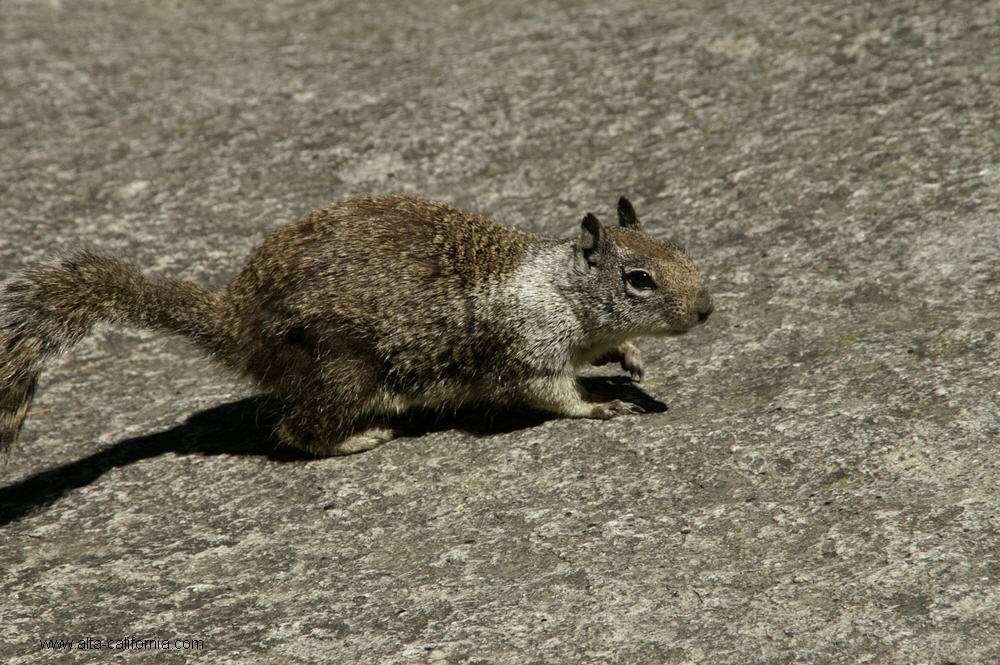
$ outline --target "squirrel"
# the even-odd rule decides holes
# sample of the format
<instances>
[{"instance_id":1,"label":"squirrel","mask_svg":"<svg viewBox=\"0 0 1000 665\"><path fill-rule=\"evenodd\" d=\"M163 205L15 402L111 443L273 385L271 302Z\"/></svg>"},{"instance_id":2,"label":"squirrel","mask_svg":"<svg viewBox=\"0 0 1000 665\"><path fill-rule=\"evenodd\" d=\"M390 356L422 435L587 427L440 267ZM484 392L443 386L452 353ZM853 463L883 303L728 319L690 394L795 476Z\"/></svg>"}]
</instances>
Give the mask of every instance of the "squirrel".
<instances>
[{"instance_id":1,"label":"squirrel","mask_svg":"<svg viewBox=\"0 0 1000 665\"><path fill-rule=\"evenodd\" d=\"M270 234L230 285L213 291L191 283L145 276L128 261L92 251L78 250L56 262L32 267L7 283L0 294L0 451L8 451L20 432L45 362L80 341L97 323L155 329L186 336L220 362L248 378L289 405L275 429L282 442L316 455L341 455L372 449L397 435L388 421L412 409L444 410L479 404L507 407L526 406L566 417L604 419L643 411L639 406L620 400L600 402L580 387L576 371L588 364L618 363L638 382L645 376L639 350L628 341L642 336L678 336L707 321L715 305L690 258L674 244L648 236L626 197L617 202L618 226L603 226L592 213L583 218L578 236L565 241L529 233L444 204L405 195L384 195L342 201Z\"/></svg>"}]
</instances>

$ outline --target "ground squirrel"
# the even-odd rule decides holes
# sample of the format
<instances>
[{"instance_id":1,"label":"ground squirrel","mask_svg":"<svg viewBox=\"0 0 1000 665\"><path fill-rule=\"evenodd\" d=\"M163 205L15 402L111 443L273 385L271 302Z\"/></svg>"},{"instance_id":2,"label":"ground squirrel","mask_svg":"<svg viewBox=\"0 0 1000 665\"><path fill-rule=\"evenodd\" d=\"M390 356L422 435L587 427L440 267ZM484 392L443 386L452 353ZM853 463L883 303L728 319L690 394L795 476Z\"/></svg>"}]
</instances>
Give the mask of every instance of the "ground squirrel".
<instances>
[{"instance_id":1,"label":"ground squirrel","mask_svg":"<svg viewBox=\"0 0 1000 665\"><path fill-rule=\"evenodd\" d=\"M444 204L400 194L347 200L316 212L269 235L229 287L211 291L190 283L147 277L125 260L81 250L52 264L31 268L5 285L0 297L0 450L8 450L20 431L45 361L76 343L100 323L162 330L187 336L222 363L248 377L289 405L276 429L283 442L315 454L334 455L368 450L395 436L388 420L413 408L454 409L467 405L529 406L563 416L605 419L642 410L624 401L599 402L582 391L575 374L584 365L617 362L638 381L645 371L630 338L683 334L709 317L715 307L692 262L679 247L645 234L631 204L623 196L618 204L619 226L604 227L593 214L587 214L575 239L559 240L520 231Z\"/></svg>"}]
</instances>

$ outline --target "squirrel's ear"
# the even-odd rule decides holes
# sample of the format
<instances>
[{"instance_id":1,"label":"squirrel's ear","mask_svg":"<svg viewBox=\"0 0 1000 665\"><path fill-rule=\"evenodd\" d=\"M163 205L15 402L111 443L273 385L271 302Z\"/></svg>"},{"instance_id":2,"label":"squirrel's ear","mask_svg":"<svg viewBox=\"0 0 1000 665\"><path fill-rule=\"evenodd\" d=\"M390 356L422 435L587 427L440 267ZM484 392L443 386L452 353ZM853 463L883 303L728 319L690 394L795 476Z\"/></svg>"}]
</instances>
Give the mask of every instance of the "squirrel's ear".
<instances>
[{"instance_id":1,"label":"squirrel's ear","mask_svg":"<svg viewBox=\"0 0 1000 665\"><path fill-rule=\"evenodd\" d=\"M622 196L619 200L617 208L620 226L630 228L640 229L641 225L639 220L631 203L626 197Z\"/></svg>"},{"instance_id":2,"label":"squirrel's ear","mask_svg":"<svg viewBox=\"0 0 1000 665\"><path fill-rule=\"evenodd\" d=\"M591 266L596 264L595 256L599 249L603 230L599 220L591 213L587 213L581 223L581 231L576 248L576 261L578 269L582 272L587 272Z\"/></svg>"}]
</instances>

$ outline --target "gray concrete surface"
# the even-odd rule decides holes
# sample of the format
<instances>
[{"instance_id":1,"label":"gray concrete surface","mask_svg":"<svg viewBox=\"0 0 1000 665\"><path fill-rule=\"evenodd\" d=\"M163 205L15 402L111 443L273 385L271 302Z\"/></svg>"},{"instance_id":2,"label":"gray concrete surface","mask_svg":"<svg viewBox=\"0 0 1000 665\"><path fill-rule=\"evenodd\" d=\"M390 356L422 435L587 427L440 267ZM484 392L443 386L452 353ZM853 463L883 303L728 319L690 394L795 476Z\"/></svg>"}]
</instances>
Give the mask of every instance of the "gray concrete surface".
<instances>
[{"instance_id":1,"label":"gray concrete surface","mask_svg":"<svg viewBox=\"0 0 1000 665\"><path fill-rule=\"evenodd\" d=\"M473 414L414 422L412 436L353 458L309 460L276 448L266 433L273 409L178 340L121 330L97 334L47 372L21 444L0 474L0 658L3 662L406 663L1000 663L1000 450L1000 267L1000 5L996 2L480 2L161 2L0 0L0 278L71 245L122 251L153 273L224 285L267 232L331 201L372 192L411 191L490 214L524 228L568 236L586 210L608 218L618 195L629 194L653 231L686 244L719 301L711 324L684 339L642 342L649 378L641 394L608 368L593 373L595 386L644 399L651 413L610 422L551 420L517 414ZM202 639L204 650L51 651L39 639Z\"/></svg>"}]
</instances>

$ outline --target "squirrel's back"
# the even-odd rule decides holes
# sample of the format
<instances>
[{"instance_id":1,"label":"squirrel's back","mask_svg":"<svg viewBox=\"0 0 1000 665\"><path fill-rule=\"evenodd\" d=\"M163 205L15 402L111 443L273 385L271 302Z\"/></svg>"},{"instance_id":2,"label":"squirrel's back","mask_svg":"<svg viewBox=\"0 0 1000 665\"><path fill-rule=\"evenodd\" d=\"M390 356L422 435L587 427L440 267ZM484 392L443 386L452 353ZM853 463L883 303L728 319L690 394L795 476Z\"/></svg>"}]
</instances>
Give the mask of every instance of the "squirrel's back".
<instances>
[{"instance_id":1,"label":"squirrel's back","mask_svg":"<svg viewBox=\"0 0 1000 665\"><path fill-rule=\"evenodd\" d=\"M527 256L556 241L507 227L487 218L440 203L398 194L349 200L315 212L299 222L275 231L260 247L225 293L231 304L243 369L268 388L284 394L296 390L300 377L314 370L319 358L353 356L356 386L379 384L408 404L420 397L428 401L455 402L477 384L511 368L504 353L504 322L491 320L491 312L483 311L484 294L524 266Z\"/></svg>"}]
</instances>

